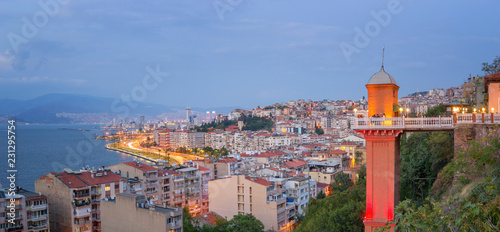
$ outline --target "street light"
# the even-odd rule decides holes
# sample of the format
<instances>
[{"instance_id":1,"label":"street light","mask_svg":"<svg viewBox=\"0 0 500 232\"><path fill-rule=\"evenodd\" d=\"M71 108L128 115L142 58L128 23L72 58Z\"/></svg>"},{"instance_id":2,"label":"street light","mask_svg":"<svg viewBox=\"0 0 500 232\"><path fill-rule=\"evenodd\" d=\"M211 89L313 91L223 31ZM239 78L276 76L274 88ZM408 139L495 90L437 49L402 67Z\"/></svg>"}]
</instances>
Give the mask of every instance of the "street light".
<instances>
[{"instance_id":1,"label":"street light","mask_svg":"<svg viewBox=\"0 0 500 232\"><path fill-rule=\"evenodd\" d=\"M400 116L403 116L402 111L403 113L403 108L401 107L399 108L400 114Z\"/></svg>"},{"instance_id":2,"label":"street light","mask_svg":"<svg viewBox=\"0 0 500 232\"><path fill-rule=\"evenodd\" d=\"M491 111L491 113L494 113L494 108L492 106Z\"/></svg>"},{"instance_id":3,"label":"street light","mask_svg":"<svg viewBox=\"0 0 500 232\"><path fill-rule=\"evenodd\" d=\"M406 110L406 116L410 115L409 114L410 109L408 107Z\"/></svg>"}]
</instances>

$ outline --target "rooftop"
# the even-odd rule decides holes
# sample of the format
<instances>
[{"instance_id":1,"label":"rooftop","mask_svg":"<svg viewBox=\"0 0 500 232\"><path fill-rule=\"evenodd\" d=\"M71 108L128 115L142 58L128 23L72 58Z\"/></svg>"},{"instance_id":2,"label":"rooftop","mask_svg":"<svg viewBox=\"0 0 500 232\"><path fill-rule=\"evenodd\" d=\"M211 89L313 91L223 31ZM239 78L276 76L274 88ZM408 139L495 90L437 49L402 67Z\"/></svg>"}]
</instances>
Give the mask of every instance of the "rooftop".
<instances>
[{"instance_id":1,"label":"rooftop","mask_svg":"<svg viewBox=\"0 0 500 232\"><path fill-rule=\"evenodd\" d=\"M197 216L193 219L197 220L206 221L204 222L209 223L215 226L217 223L217 219L222 220L224 220L224 218L218 214L212 211L210 211L208 212Z\"/></svg>"},{"instance_id":2,"label":"rooftop","mask_svg":"<svg viewBox=\"0 0 500 232\"><path fill-rule=\"evenodd\" d=\"M368 85L375 85L392 84L396 84L396 83L393 77L387 73L384 69L384 66L382 66L380 71L376 73L373 75L372 76L367 84Z\"/></svg>"},{"instance_id":3,"label":"rooftop","mask_svg":"<svg viewBox=\"0 0 500 232\"><path fill-rule=\"evenodd\" d=\"M156 171L157 169L150 166L149 165L138 162L124 162L124 164L131 166L140 170L144 172L152 171Z\"/></svg>"},{"instance_id":4,"label":"rooftop","mask_svg":"<svg viewBox=\"0 0 500 232\"><path fill-rule=\"evenodd\" d=\"M85 171L79 172L81 171L70 172L66 171L60 172L54 172L53 174L62 182L70 188L78 188L103 184L110 183L118 182L124 180L123 178L116 174L110 171L104 171L100 170L93 174L89 171ZM102 176L96 174L98 173L102 174Z\"/></svg>"},{"instance_id":5,"label":"rooftop","mask_svg":"<svg viewBox=\"0 0 500 232\"><path fill-rule=\"evenodd\" d=\"M246 179L255 183L260 184L266 186L273 185L273 182L268 181L262 178L256 177L246 177Z\"/></svg>"}]
</instances>

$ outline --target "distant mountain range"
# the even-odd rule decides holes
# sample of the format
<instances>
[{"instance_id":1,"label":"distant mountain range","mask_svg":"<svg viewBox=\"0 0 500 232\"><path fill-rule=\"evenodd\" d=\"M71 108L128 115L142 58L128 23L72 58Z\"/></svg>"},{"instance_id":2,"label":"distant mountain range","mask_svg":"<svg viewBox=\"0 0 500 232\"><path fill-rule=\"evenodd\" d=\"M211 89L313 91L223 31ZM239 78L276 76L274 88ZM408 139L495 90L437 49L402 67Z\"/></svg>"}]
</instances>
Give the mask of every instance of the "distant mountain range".
<instances>
[{"instance_id":1,"label":"distant mountain range","mask_svg":"<svg viewBox=\"0 0 500 232\"><path fill-rule=\"evenodd\" d=\"M115 98L99 97L86 95L50 93L33 99L27 100L0 99L0 117L15 117L19 122L38 123L72 123L71 119L63 117L57 117L56 113L75 113L79 114L88 113L105 113L115 115L122 113L124 111L113 112L112 104ZM162 114L166 115L173 114L178 114L186 109L185 107L170 106L166 106L158 104L142 103L138 103L137 107L130 110L130 117L136 117L143 115L150 117L155 117ZM207 111L217 111L217 113L228 113L233 109L239 107L224 107L206 108L192 107L192 111L197 111L203 113ZM124 106L124 102L116 106Z\"/></svg>"}]
</instances>

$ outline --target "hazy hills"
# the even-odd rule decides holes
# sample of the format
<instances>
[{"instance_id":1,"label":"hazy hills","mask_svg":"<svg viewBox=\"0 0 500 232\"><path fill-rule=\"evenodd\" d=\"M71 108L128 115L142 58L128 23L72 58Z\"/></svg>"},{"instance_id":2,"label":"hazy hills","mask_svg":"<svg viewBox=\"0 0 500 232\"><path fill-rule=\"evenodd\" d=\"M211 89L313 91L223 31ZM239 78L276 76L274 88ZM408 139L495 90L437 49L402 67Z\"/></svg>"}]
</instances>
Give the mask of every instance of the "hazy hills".
<instances>
[{"instance_id":1,"label":"hazy hills","mask_svg":"<svg viewBox=\"0 0 500 232\"><path fill-rule=\"evenodd\" d=\"M33 123L71 123L72 119L61 117L57 117L56 113L76 113L80 114L85 113L105 113L114 115L118 115L124 113L124 108L128 108L129 112L127 115L132 118L142 115L149 117L154 117L162 114L167 115L172 114L181 116L181 112L185 110L185 107L166 106L158 104L142 103L137 103L136 108L127 107L125 103L121 102L117 104L116 99L112 98L91 96L87 95L65 94L50 93L33 99L27 100L0 99L0 117L14 117L19 121ZM234 107L202 108L191 107L193 111L204 112L208 110L212 111L215 110L219 113L229 113Z\"/></svg>"}]
</instances>

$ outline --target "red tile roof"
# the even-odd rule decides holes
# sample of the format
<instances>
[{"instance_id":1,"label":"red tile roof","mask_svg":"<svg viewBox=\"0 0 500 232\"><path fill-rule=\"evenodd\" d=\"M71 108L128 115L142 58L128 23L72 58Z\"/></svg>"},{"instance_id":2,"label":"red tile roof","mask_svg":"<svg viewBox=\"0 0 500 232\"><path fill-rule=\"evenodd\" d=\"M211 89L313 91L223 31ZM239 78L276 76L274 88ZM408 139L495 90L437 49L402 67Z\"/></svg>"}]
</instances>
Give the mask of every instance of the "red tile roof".
<instances>
[{"instance_id":1,"label":"red tile roof","mask_svg":"<svg viewBox=\"0 0 500 232\"><path fill-rule=\"evenodd\" d=\"M334 150L329 153L331 154L347 154L347 152L346 151L337 149L338 150Z\"/></svg>"},{"instance_id":2,"label":"red tile roof","mask_svg":"<svg viewBox=\"0 0 500 232\"><path fill-rule=\"evenodd\" d=\"M158 171L158 175L161 176L162 176L166 174L169 175L173 175L178 174L180 173L173 170L165 169L161 169Z\"/></svg>"},{"instance_id":3,"label":"red tile roof","mask_svg":"<svg viewBox=\"0 0 500 232\"><path fill-rule=\"evenodd\" d=\"M303 166L307 164L309 162L301 160L295 160L295 159L291 161L288 161L285 163L286 167L291 168L295 168Z\"/></svg>"},{"instance_id":4,"label":"red tile roof","mask_svg":"<svg viewBox=\"0 0 500 232\"><path fill-rule=\"evenodd\" d=\"M291 171L287 173L287 175L292 176L305 176L305 174L299 172L293 171Z\"/></svg>"},{"instance_id":5,"label":"red tile roof","mask_svg":"<svg viewBox=\"0 0 500 232\"><path fill-rule=\"evenodd\" d=\"M260 184L266 186L272 185L274 183L269 181L268 181L262 178L256 177L246 177L246 179L255 183Z\"/></svg>"},{"instance_id":6,"label":"red tile roof","mask_svg":"<svg viewBox=\"0 0 500 232\"><path fill-rule=\"evenodd\" d=\"M124 180L123 178L116 174L110 171L106 171L106 175L104 175L104 171L99 171L97 172L103 175L101 176L94 175L94 178L89 170L78 174L73 173L61 172L53 173L57 178L70 188L78 188L103 184L119 182Z\"/></svg>"},{"instance_id":7,"label":"red tile roof","mask_svg":"<svg viewBox=\"0 0 500 232\"><path fill-rule=\"evenodd\" d=\"M217 225L217 221L220 220L224 220L224 218L216 213L212 211L210 211L204 214L199 215L193 218L196 220L204 221L207 223L209 223L215 226Z\"/></svg>"},{"instance_id":8,"label":"red tile roof","mask_svg":"<svg viewBox=\"0 0 500 232\"><path fill-rule=\"evenodd\" d=\"M317 182L317 187L320 188L325 188L329 186L329 184Z\"/></svg>"},{"instance_id":9,"label":"red tile roof","mask_svg":"<svg viewBox=\"0 0 500 232\"><path fill-rule=\"evenodd\" d=\"M97 185L109 183L119 182L121 180L125 180L120 176L110 171L107 171L105 175L97 177L97 176L92 177L90 172L83 172L78 176L86 182L93 186L93 185Z\"/></svg>"},{"instance_id":10,"label":"red tile roof","mask_svg":"<svg viewBox=\"0 0 500 232\"><path fill-rule=\"evenodd\" d=\"M341 145L352 146L357 146L358 144L359 143L349 142L342 142Z\"/></svg>"},{"instance_id":11,"label":"red tile roof","mask_svg":"<svg viewBox=\"0 0 500 232\"><path fill-rule=\"evenodd\" d=\"M77 177L73 174L69 174L65 172L55 172L57 173L53 173L58 179L70 188L79 188L84 187L89 185L82 180Z\"/></svg>"},{"instance_id":12,"label":"red tile roof","mask_svg":"<svg viewBox=\"0 0 500 232\"><path fill-rule=\"evenodd\" d=\"M210 169L200 166L198 167L199 171L209 171Z\"/></svg>"},{"instance_id":13,"label":"red tile roof","mask_svg":"<svg viewBox=\"0 0 500 232\"><path fill-rule=\"evenodd\" d=\"M157 170L157 169L150 166L146 164L134 162L124 162L124 164L131 166L140 170L144 172L153 171Z\"/></svg>"}]
</instances>

